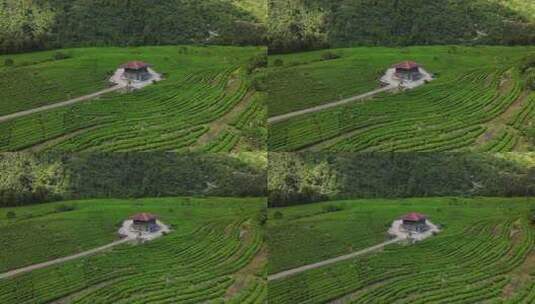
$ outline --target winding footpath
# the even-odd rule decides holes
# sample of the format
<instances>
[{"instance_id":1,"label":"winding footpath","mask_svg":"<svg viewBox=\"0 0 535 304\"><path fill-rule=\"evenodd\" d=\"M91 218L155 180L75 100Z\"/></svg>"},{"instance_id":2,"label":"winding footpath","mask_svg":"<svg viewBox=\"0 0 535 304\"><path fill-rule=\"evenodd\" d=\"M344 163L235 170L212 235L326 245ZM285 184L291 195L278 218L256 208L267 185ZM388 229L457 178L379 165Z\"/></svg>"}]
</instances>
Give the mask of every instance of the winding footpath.
<instances>
[{"instance_id":1,"label":"winding footpath","mask_svg":"<svg viewBox=\"0 0 535 304\"><path fill-rule=\"evenodd\" d=\"M351 97L341 100L325 104L302 110L300 110L277 116L272 117L268 119L268 123L272 124L288 120L294 117L300 116L306 114L322 111L326 109L331 108L350 103L356 101L365 99L381 93L393 90L399 87L396 85L389 85L360 95Z\"/></svg>"},{"instance_id":2,"label":"winding footpath","mask_svg":"<svg viewBox=\"0 0 535 304\"><path fill-rule=\"evenodd\" d=\"M124 88L124 86L116 85L116 86L93 93L65 101L52 104L32 109L18 112L10 114L4 116L0 116L0 123L7 122L7 121L22 117L41 112L74 104L84 101L88 100L93 99L101 95L109 93Z\"/></svg>"},{"instance_id":3,"label":"winding footpath","mask_svg":"<svg viewBox=\"0 0 535 304\"><path fill-rule=\"evenodd\" d=\"M368 248L345 255L315 263L306 265L296 268L284 271L268 276L268 281L278 280L284 278L298 274L308 270L319 268L324 266L332 264L366 254L371 252L379 250L383 248L388 245L400 242L407 238L398 237L393 239Z\"/></svg>"},{"instance_id":4,"label":"winding footpath","mask_svg":"<svg viewBox=\"0 0 535 304\"><path fill-rule=\"evenodd\" d=\"M116 246L127 242L132 240L129 238L124 238L126 239L119 240L103 246L86 251L73 255L64 257L49 261L38 264L31 265L26 267L17 269L4 273L0 274L0 280L10 278L21 274L48 267L54 265L59 264L76 259L98 253Z\"/></svg>"}]
</instances>

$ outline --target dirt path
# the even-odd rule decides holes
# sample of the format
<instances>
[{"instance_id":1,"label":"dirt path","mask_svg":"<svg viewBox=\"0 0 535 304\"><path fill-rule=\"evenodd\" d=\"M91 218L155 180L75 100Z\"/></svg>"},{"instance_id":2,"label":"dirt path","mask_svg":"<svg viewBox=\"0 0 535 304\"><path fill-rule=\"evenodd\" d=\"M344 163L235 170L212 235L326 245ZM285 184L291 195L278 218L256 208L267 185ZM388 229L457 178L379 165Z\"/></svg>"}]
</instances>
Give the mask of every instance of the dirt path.
<instances>
[{"instance_id":1,"label":"dirt path","mask_svg":"<svg viewBox=\"0 0 535 304\"><path fill-rule=\"evenodd\" d=\"M298 152L302 152L306 151L311 152L318 152L322 151L339 142L346 139L363 132L363 130L359 129L357 129L349 132L324 141L319 142L315 144L308 146L305 148L298 150Z\"/></svg>"},{"instance_id":2,"label":"dirt path","mask_svg":"<svg viewBox=\"0 0 535 304\"><path fill-rule=\"evenodd\" d=\"M0 116L0 123L7 122L7 121L22 117L41 112L51 110L57 108L63 107L81 102L95 98L101 95L116 91L123 88L123 86L116 86L106 89L90 94L82 96L76 98L61 102L32 109L14 113L4 116Z\"/></svg>"},{"instance_id":3,"label":"dirt path","mask_svg":"<svg viewBox=\"0 0 535 304\"><path fill-rule=\"evenodd\" d=\"M45 268L54 265L63 263L72 260L91 255L98 253L111 248L118 245L131 241L132 240L127 238L117 241L113 242L104 246L99 247L73 255L60 258L42 263L29 266L22 268L17 269L1 274L0 275L0 280L10 278L23 273L30 272L35 270Z\"/></svg>"},{"instance_id":4,"label":"dirt path","mask_svg":"<svg viewBox=\"0 0 535 304\"><path fill-rule=\"evenodd\" d=\"M100 125L95 125L97 126L93 126L75 131L71 133L68 133L52 139L46 141L39 144L37 144L26 149L21 150L21 152L25 152L36 153L41 152L47 149L48 147L53 146L62 142L70 139L75 137L79 135L96 129L100 127Z\"/></svg>"},{"instance_id":5,"label":"dirt path","mask_svg":"<svg viewBox=\"0 0 535 304\"><path fill-rule=\"evenodd\" d=\"M481 135L480 135L476 141L476 145L479 146L485 144L490 141L494 139L500 132L502 130L508 129L513 132L517 132L519 131L507 125L513 117L527 102L531 92L527 90L520 94L520 95L505 111L488 122L483 125L488 129ZM501 85L500 90L502 94L506 93L510 87L512 85L510 81L506 81Z\"/></svg>"},{"instance_id":6,"label":"dirt path","mask_svg":"<svg viewBox=\"0 0 535 304\"><path fill-rule=\"evenodd\" d=\"M335 144L359 134L382 126L382 124L378 124L380 125L370 126L353 130L336 136L329 139L324 140L301 149L297 150L297 152L321 152Z\"/></svg>"},{"instance_id":7,"label":"dirt path","mask_svg":"<svg viewBox=\"0 0 535 304\"><path fill-rule=\"evenodd\" d=\"M351 97L341 100L321 105L306 109L293 112L269 118L267 123L275 123L287 120L294 117L299 116L306 114L318 112L330 108L335 107L356 101L365 99L371 97L380 93L390 91L398 88L396 87L398 86L391 85L381 88L359 95Z\"/></svg>"},{"instance_id":8,"label":"dirt path","mask_svg":"<svg viewBox=\"0 0 535 304\"><path fill-rule=\"evenodd\" d=\"M251 90L244 97L238 104L227 113L220 118L214 121L209 124L209 131L204 134L199 138L197 142L196 147L200 147L208 143L219 136L223 131L231 123L243 112L251 101L253 96L255 92Z\"/></svg>"},{"instance_id":9,"label":"dirt path","mask_svg":"<svg viewBox=\"0 0 535 304\"><path fill-rule=\"evenodd\" d=\"M111 285L116 282L121 280L121 277L109 280L96 284L75 292L63 297L53 301L47 304L69 304L74 302L74 300L81 296L85 295L98 290L107 286Z\"/></svg>"},{"instance_id":10,"label":"dirt path","mask_svg":"<svg viewBox=\"0 0 535 304\"><path fill-rule=\"evenodd\" d=\"M275 274L268 276L268 281L276 280L284 278L295 275L308 270L314 269L346 260L375 251L379 250L383 248L388 245L397 243L406 239L403 238L396 238L382 243L353 253L322 261L317 263L306 265L296 268L288 270Z\"/></svg>"},{"instance_id":11,"label":"dirt path","mask_svg":"<svg viewBox=\"0 0 535 304\"><path fill-rule=\"evenodd\" d=\"M380 281L378 282L377 282L367 286L363 289L361 289L355 292L350 293L345 295L340 298L327 302L327 304L342 304L351 303L359 298L363 292L372 288L382 287L383 286L389 283L387 282L389 281Z\"/></svg>"}]
</instances>

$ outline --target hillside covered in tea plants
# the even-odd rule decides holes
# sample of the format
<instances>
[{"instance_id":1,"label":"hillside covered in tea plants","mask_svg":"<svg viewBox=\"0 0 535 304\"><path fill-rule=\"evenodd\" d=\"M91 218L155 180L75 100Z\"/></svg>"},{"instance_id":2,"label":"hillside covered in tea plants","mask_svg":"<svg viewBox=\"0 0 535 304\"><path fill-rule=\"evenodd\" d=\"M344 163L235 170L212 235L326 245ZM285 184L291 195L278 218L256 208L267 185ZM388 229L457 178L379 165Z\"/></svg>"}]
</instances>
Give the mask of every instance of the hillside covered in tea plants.
<instances>
[{"instance_id":1,"label":"hillside covered in tea plants","mask_svg":"<svg viewBox=\"0 0 535 304\"><path fill-rule=\"evenodd\" d=\"M269 147L271 151L300 151L375 152L388 151L405 152L409 151L420 152L468 151L487 152L530 151L535 147L535 48L528 46L506 47L419 46L398 48L372 47L348 48L270 56L270 68L268 74L268 105L270 126ZM286 119L278 119L292 112L318 108L323 105L366 93L381 87L380 79L394 64L407 60L415 61L435 77L431 82L411 90L383 92L373 97L311 112Z\"/></svg>"},{"instance_id":2,"label":"hillside covered in tea plants","mask_svg":"<svg viewBox=\"0 0 535 304\"><path fill-rule=\"evenodd\" d=\"M264 148L266 135L265 120L264 95L257 92L253 83L254 73L265 65L265 47L185 46L166 46L162 47L100 48L78 48L0 56L0 76L4 78L0 86L0 151L45 150L116 152L133 151L177 151L192 150L214 152L237 150L258 150ZM6 120L2 116L70 100L107 89L111 86L110 78L121 65L134 60L141 60L150 64L156 72L162 75L163 80L137 91L129 92L114 91L86 101Z\"/></svg>"},{"instance_id":3,"label":"hillside covered in tea plants","mask_svg":"<svg viewBox=\"0 0 535 304\"><path fill-rule=\"evenodd\" d=\"M123 221L140 212L149 212L157 215L162 222L172 228L170 233L149 242L135 244L131 242L123 243L104 251L55 265L0 279L0 303L49 303L53 302L84 303L200 303L210 301L221 303L266 303L267 289L264 276L266 257L259 214L266 201L261 198L204 198L175 197L170 198L147 198L124 200L111 199L99 200L68 201L15 208L0 208L0 225L2 232L0 243L8 245L10 249L0 253L0 276L7 271L67 256L107 244L118 239L118 229Z\"/></svg>"},{"instance_id":4,"label":"hillside covered in tea plants","mask_svg":"<svg viewBox=\"0 0 535 304\"><path fill-rule=\"evenodd\" d=\"M502 303L506 304L531 303L535 301L534 253L535 239L533 224L529 216L535 205L534 198L466 198L450 197L443 198L352 200L329 202L283 208L270 208L267 232L267 241L270 251L268 270L269 275L364 249L388 240L387 231L393 221L410 212L423 212L433 223L440 226L441 231L428 239L412 244L405 242L387 245L382 249L349 259L280 278L269 279L269 303L367 303Z\"/></svg>"}]
</instances>

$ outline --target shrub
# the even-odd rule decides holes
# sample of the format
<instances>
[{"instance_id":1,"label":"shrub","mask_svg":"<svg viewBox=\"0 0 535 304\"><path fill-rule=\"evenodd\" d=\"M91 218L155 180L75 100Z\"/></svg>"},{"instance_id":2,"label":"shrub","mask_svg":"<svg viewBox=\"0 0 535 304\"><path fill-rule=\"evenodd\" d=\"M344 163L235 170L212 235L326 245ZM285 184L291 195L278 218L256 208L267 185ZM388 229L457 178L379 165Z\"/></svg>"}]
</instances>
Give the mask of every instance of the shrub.
<instances>
[{"instance_id":1,"label":"shrub","mask_svg":"<svg viewBox=\"0 0 535 304\"><path fill-rule=\"evenodd\" d=\"M55 211L59 213L60 212L67 212L75 210L75 206L73 205L61 204L55 207Z\"/></svg>"},{"instance_id":2,"label":"shrub","mask_svg":"<svg viewBox=\"0 0 535 304\"><path fill-rule=\"evenodd\" d=\"M273 64L276 67L280 67L284 65L284 63L282 59L279 58L275 60Z\"/></svg>"},{"instance_id":3,"label":"shrub","mask_svg":"<svg viewBox=\"0 0 535 304\"><path fill-rule=\"evenodd\" d=\"M258 223L262 226L266 224L267 220L267 208L263 208L257 215L257 219Z\"/></svg>"},{"instance_id":4,"label":"shrub","mask_svg":"<svg viewBox=\"0 0 535 304\"><path fill-rule=\"evenodd\" d=\"M254 72L254 71L258 69L267 67L268 61L267 55L265 54L260 54L250 59L247 65L247 73L250 74Z\"/></svg>"},{"instance_id":5,"label":"shrub","mask_svg":"<svg viewBox=\"0 0 535 304\"><path fill-rule=\"evenodd\" d=\"M326 51L321 54L321 60L325 61L328 60L332 60L340 58L340 55L339 55L335 53L330 51Z\"/></svg>"},{"instance_id":6,"label":"shrub","mask_svg":"<svg viewBox=\"0 0 535 304\"><path fill-rule=\"evenodd\" d=\"M257 75L255 78L254 76L251 82L251 85L256 91L261 92L267 91L267 85L265 79L265 75Z\"/></svg>"},{"instance_id":7,"label":"shrub","mask_svg":"<svg viewBox=\"0 0 535 304\"><path fill-rule=\"evenodd\" d=\"M535 144L535 127L531 127L531 128L526 129L525 134L529 141Z\"/></svg>"},{"instance_id":8,"label":"shrub","mask_svg":"<svg viewBox=\"0 0 535 304\"><path fill-rule=\"evenodd\" d=\"M10 58L6 58L4 61L4 65L7 66L13 66L14 64L14 60Z\"/></svg>"},{"instance_id":9,"label":"shrub","mask_svg":"<svg viewBox=\"0 0 535 304\"><path fill-rule=\"evenodd\" d=\"M276 211L274 214L274 218L277 219L282 219L283 217L283 213L279 211Z\"/></svg>"},{"instance_id":10,"label":"shrub","mask_svg":"<svg viewBox=\"0 0 535 304\"><path fill-rule=\"evenodd\" d=\"M13 211L8 211L6 215L6 218L10 220L16 218L16 213Z\"/></svg>"},{"instance_id":11,"label":"shrub","mask_svg":"<svg viewBox=\"0 0 535 304\"><path fill-rule=\"evenodd\" d=\"M56 52L53 57L54 60L61 60L70 58L70 56L69 55L62 52Z\"/></svg>"},{"instance_id":12,"label":"shrub","mask_svg":"<svg viewBox=\"0 0 535 304\"><path fill-rule=\"evenodd\" d=\"M327 213L332 212L336 212L344 210L342 206L332 205L326 205L322 207L323 211Z\"/></svg>"}]
</instances>

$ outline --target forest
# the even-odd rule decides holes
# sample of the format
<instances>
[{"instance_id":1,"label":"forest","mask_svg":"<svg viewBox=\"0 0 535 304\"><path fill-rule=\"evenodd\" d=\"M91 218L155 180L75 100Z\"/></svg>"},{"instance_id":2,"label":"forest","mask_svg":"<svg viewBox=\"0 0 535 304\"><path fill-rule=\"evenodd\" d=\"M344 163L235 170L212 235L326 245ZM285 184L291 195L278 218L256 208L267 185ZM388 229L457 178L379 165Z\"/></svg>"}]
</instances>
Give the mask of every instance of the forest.
<instances>
[{"instance_id":1,"label":"forest","mask_svg":"<svg viewBox=\"0 0 535 304\"><path fill-rule=\"evenodd\" d=\"M263 15L263 1L225 0L154 0L0 0L0 54L68 47L97 46L129 46L179 44L213 44L258 45L264 42L265 27L262 23Z\"/></svg>"},{"instance_id":2,"label":"forest","mask_svg":"<svg viewBox=\"0 0 535 304\"><path fill-rule=\"evenodd\" d=\"M479 45L484 44L525 45L535 43L535 7L530 0L503 1L495 0L441 0L431 1L409 0L383 1L371 0L270 0L268 30L268 40L271 53L284 53L332 47L371 46L396 46L450 44Z\"/></svg>"},{"instance_id":3,"label":"forest","mask_svg":"<svg viewBox=\"0 0 535 304\"><path fill-rule=\"evenodd\" d=\"M268 182L269 204L273 208L333 199L430 197L451 196L491 196L512 197L531 196L535 195L535 154L516 154L432 153L277 153L271 153L269 157L269 169Z\"/></svg>"},{"instance_id":4,"label":"forest","mask_svg":"<svg viewBox=\"0 0 535 304\"><path fill-rule=\"evenodd\" d=\"M265 195L266 180L265 165L262 155L247 153L231 155L215 153L211 154L197 153L187 154L165 153L149 153L70 154L50 153L35 154L25 153L0 154L0 207L18 206L62 200L92 198L127 198L181 196L201 196L244 197Z\"/></svg>"}]
</instances>

